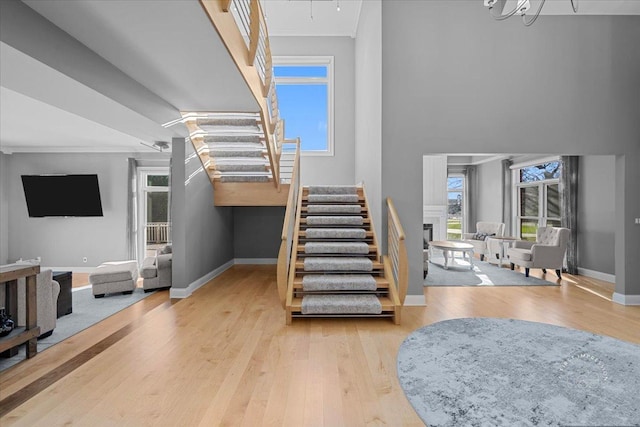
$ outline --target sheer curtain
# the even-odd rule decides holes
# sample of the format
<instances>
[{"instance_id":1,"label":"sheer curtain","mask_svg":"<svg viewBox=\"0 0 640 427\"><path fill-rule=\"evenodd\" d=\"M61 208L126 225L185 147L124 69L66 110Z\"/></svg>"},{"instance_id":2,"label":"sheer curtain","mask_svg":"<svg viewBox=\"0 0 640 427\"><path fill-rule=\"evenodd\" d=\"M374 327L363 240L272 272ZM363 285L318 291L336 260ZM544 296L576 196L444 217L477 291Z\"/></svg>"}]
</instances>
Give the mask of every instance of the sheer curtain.
<instances>
[{"instance_id":1,"label":"sheer curtain","mask_svg":"<svg viewBox=\"0 0 640 427\"><path fill-rule=\"evenodd\" d=\"M505 225L504 231L505 235L513 235L513 226L512 199L513 195L512 190L512 172L511 168L513 161L509 159L505 159L501 161L502 167L502 221Z\"/></svg>"},{"instance_id":2,"label":"sheer curtain","mask_svg":"<svg viewBox=\"0 0 640 427\"><path fill-rule=\"evenodd\" d=\"M464 229L463 227L464 232L469 232L476 231L477 214L477 210L475 207L475 196L478 192L477 185L477 166L473 165L467 165L464 170L463 173L465 177L464 190Z\"/></svg>"},{"instance_id":3,"label":"sheer curtain","mask_svg":"<svg viewBox=\"0 0 640 427\"><path fill-rule=\"evenodd\" d=\"M568 245L566 258L567 264L567 272L570 274L577 274L577 212L578 202L577 198L578 192L579 156L561 156L562 166L562 172L560 182L560 188L562 200L562 211L561 226L570 229L570 237Z\"/></svg>"},{"instance_id":4,"label":"sheer curtain","mask_svg":"<svg viewBox=\"0 0 640 427\"><path fill-rule=\"evenodd\" d=\"M128 259L131 260L138 260L137 253L137 223L137 172L138 166L136 158L128 158L128 175L127 220L127 237L126 235Z\"/></svg>"}]
</instances>

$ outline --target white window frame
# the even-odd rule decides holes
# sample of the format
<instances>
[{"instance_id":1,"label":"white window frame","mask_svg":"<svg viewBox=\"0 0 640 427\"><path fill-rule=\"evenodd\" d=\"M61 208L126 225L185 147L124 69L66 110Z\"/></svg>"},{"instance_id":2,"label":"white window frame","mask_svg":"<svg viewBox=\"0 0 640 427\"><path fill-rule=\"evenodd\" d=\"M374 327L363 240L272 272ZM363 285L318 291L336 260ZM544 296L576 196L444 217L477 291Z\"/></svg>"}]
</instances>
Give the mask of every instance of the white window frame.
<instances>
[{"instance_id":1,"label":"white window frame","mask_svg":"<svg viewBox=\"0 0 640 427\"><path fill-rule=\"evenodd\" d=\"M467 186L465 174L460 172L452 172L447 174L447 221L448 219L448 194L451 192L461 192L461 203L462 203L460 215L461 225L460 231L461 233L461 239L463 234L467 232L466 227L467 206L466 199L466 186ZM455 189L451 190L449 189L448 180L450 178L462 178L462 186L460 190ZM447 237L448 240L448 234Z\"/></svg>"},{"instance_id":2,"label":"white window frame","mask_svg":"<svg viewBox=\"0 0 640 427\"><path fill-rule=\"evenodd\" d=\"M166 175L170 177L170 168L166 167L152 167L138 167L137 171L138 175L138 187L137 191L138 197L138 207L137 226L139 231L138 234L138 253L144 258L146 255L146 220L147 216L146 193L149 192L170 192L170 181L168 187L147 186L147 176L152 175ZM169 238L172 239L171 226L171 219L169 216ZM170 213L170 205L169 207L169 215Z\"/></svg>"},{"instance_id":3,"label":"white window frame","mask_svg":"<svg viewBox=\"0 0 640 427\"><path fill-rule=\"evenodd\" d=\"M327 66L327 77L274 77L276 85L279 84L326 84L328 97L327 102L327 150L300 150L301 156L334 156L334 98L334 56L273 56L273 66ZM286 117L282 116L285 122L285 130L286 128Z\"/></svg>"},{"instance_id":4,"label":"white window frame","mask_svg":"<svg viewBox=\"0 0 640 427\"><path fill-rule=\"evenodd\" d=\"M524 168L551 162L561 162L560 157L550 157L524 163L516 164L511 166L512 172L513 192L513 214L515 221L513 221L513 235L520 239L522 238L521 233L521 220L536 220L538 223L538 228L547 226L547 220L561 220L562 212L560 217L556 218L552 217L547 217L547 187L550 185L558 185L560 188L560 179L556 178L524 183L520 182L520 170ZM521 198L520 189L527 187L538 187L538 217L520 215Z\"/></svg>"}]
</instances>

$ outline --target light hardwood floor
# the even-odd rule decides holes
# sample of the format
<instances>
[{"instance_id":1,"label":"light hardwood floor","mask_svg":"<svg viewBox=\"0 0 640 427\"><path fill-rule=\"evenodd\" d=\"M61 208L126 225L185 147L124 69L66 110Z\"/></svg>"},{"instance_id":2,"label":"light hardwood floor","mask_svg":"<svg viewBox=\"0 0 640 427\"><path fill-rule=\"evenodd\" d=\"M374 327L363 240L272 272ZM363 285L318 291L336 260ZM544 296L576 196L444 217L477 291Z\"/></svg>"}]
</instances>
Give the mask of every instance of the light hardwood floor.
<instances>
[{"instance_id":1,"label":"light hardwood floor","mask_svg":"<svg viewBox=\"0 0 640 427\"><path fill-rule=\"evenodd\" d=\"M516 318L566 326L640 343L640 307L625 307L611 302L611 285L593 280L565 275L561 287L425 287L426 307L404 307L401 326L383 319L294 319L292 326L286 326L284 310L279 306L275 278L275 266L235 266L185 300L169 302L167 291L160 292L58 345L0 375L0 426L116 425L121 426L252 426L269 425L302 426L423 425L404 396L396 377L396 354L404 338L415 328L450 318L483 316Z\"/></svg>"}]
</instances>

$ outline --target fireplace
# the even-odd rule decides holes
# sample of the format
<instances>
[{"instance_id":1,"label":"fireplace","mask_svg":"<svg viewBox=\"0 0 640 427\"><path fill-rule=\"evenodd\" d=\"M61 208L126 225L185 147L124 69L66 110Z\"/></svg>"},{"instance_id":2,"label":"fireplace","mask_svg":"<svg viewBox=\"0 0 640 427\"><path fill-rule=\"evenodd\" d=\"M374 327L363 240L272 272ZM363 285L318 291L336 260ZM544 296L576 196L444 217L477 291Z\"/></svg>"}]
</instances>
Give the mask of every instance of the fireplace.
<instances>
[{"instance_id":1,"label":"fireplace","mask_svg":"<svg viewBox=\"0 0 640 427\"><path fill-rule=\"evenodd\" d=\"M447 239L447 206L443 205L432 205L428 206L423 206L423 224L427 225L431 225L431 240L435 241Z\"/></svg>"},{"instance_id":2,"label":"fireplace","mask_svg":"<svg viewBox=\"0 0 640 427\"><path fill-rule=\"evenodd\" d=\"M428 241L429 242L433 240L433 224L429 223L431 224L423 224L423 249L428 249L429 247Z\"/></svg>"}]
</instances>

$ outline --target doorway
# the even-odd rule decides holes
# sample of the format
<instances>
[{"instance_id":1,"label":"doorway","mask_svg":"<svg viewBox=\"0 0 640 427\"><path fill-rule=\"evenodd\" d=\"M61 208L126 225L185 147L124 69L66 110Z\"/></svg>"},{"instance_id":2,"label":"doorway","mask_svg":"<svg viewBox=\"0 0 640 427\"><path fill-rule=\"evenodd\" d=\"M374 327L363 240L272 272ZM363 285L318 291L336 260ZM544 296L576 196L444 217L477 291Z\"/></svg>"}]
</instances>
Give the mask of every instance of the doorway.
<instances>
[{"instance_id":1,"label":"doorway","mask_svg":"<svg viewBox=\"0 0 640 427\"><path fill-rule=\"evenodd\" d=\"M139 236L138 242L139 252L146 257L155 256L157 250L171 242L170 197L170 177L168 168L150 167L138 168L139 195L138 218L139 222L138 229L144 231Z\"/></svg>"}]
</instances>

